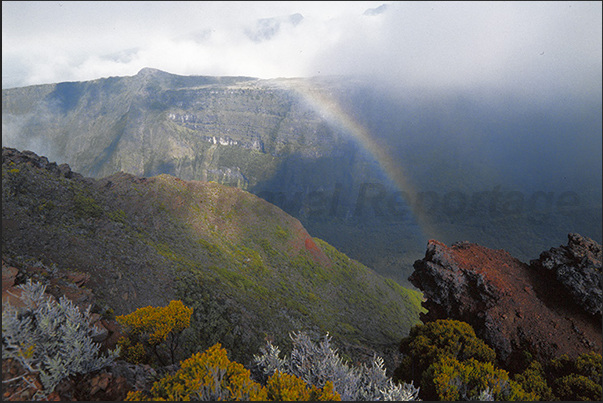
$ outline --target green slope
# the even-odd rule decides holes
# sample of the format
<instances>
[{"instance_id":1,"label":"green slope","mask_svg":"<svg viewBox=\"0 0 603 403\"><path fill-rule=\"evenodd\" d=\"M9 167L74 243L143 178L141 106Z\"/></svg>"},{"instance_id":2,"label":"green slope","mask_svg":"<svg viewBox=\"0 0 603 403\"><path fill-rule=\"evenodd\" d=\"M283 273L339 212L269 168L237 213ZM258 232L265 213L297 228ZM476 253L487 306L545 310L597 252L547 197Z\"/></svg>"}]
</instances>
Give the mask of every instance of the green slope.
<instances>
[{"instance_id":1,"label":"green slope","mask_svg":"<svg viewBox=\"0 0 603 403\"><path fill-rule=\"evenodd\" d=\"M373 349L383 356L395 350L399 341L419 319L421 294L403 287L344 255L325 242L310 236L299 221L268 202L242 190L210 182L184 181L169 175L146 178L120 173L101 179L66 177L35 156L25 157L20 152L3 149L2 187L3 191L3 256L40 259L59 267L91 273L90 285L105 309L111 307L118 314L128 313L140 307L164 305L177 297L196 309L188 341L189 350L205 349L218 340L240 361L247 361L268 338L286 346L289 331L305 329L319 335L329 331L351 357L371 356Z\"/></svg>"}]
</instances>

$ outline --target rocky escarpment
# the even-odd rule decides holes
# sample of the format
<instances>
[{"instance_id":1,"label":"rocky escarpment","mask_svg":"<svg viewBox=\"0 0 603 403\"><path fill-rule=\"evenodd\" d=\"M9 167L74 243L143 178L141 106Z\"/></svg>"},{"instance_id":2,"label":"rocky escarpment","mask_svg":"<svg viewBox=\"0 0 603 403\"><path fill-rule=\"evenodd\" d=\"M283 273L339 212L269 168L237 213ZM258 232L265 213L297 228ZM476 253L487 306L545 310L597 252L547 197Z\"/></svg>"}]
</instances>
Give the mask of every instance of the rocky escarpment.
<instances>
[{"instance_id":1,"label":"rocky escarpment","mask_svg":"<svg viewBox=\"0 0 603 403\"><path fill-rule=\"evenodd\" d=\"M500 360L510 368L519 362L524 351L544 359L566 354L574 357L581 353L593 351L601 354L601 320L589 312L590 302L578 306L568 294L566 299L563 285L537 268L550 266L551 256L544 253L540 260L529 265L520 261L503 250L495 250L467 242L456 243L449 247L437 241L430 240L424 258L415 262L410 281L424 292L423 306L429 311L421 317L423 321L451 318L467 322L473 326L478 336L482 338L496 350ZM601 290L599 262L599 282L591 281L600 258L596 243L571 233L569 246L551 250L550 254L557 257L556 262L564 261L565 277L574 279L568 284L582 285L589 284L596 290L579 295L599 295ZM567 264L571 255L573 264ZM578 300L592 301L585 297Z\"/></svg>"},{"instance_id":2,"label":"rocky escarpment","mask_svg":"<svg viewBox=\"0 0 603 403\"><path fill-rule=\"evenodd\" d=\"M603 301L601 282L602 278L602 252L601 245L590 239L577 234L573 233L568 235L568 245L553 248L540 254L540 258L531 261L530 265L544 275L548 272L569 294L574 301L588 313L597 317L601 320Z\"/></svg>"},{"instance_id":3,"label":"rocky escarpment","mask_svg":"<svg viewBox=\"0 0 603 403\"><path fill-rule=\"evenodd\" d=\"M478 239L484 243L499 245L525 261L564 239L568 227L601 242L601 197L592 163L600 159L591 145L601 123L595 120L598 103L590 114L561 114L569 122L560 125L558 113L500 99L502 107L469 94L441 93L412 89L400 91L392 83L357 77L276 78L181 76L146 67L134 76L101 78L97 80L38 85L2 90L2 144L35 152L65 163L86 177L101 178L121 171L146 178L165 173L186 180L211 181L248 190L298 218L309 231L380 273L405 283L414 261L421 257L426 238L413 212L424 215L438 227L438 238L446 243L458 239ZM544 216L530 207L541 196L535 189L555 193L552 212L545 206ZM505 133L529 130L520 143L509 141ZM552 127L561 131L554 136L570 143L550 142ZM541 188L539 183L557 183L562 188ZM525 158L509 165L507 156ZM562 196L566 190L577 193L567 199ZM568 178L557 182L551 173ZM516 191L526 193L515 202ZM533 133L549 133L539 138ZM527 170L538 175L524 175Z\"/></svg>"},{"instance_id":4,"label":"rocky escarpment","mask_svg":"<svg viewBox=\"0 0 603 403\"><path fill-rule=\"evenodd\" d=\"M303 80L260 80L248 77L228 77L178 76L152 69L143 69L133 77L116 77L84 82L74 82L35 86L26 90L18 89L3 90L3 138L10 139L14 146L22 148L44 143L45 154L54 159L68 162L77 171L87 176L102 177L121 171L143 176L150 176L166 173L185 179L210 180L247 189L251 189L273 178L276 170L293 155L304 159L335 158L337 165L345 164L349 172L355 162L349 158L350 148L355 150L352 139L328 123L320 113L310 106L296 88ZM228 170L241 173L244 179L223 174ZM305 177L296 180L308 181ZM320 83L319 88L328 84Z\"/></svg>"},{"instance_id":5,"label":"rocky escarpment","mask_svg":"<svg viewBox=\"0 0 603 403\"><path fill-rule=\"evenodd\" d=\"M21 152L13 148L3 147L2 154L2 161L4 165L5 162L15 164L25 164L34 167L46 170L55 175L67 178L83 178L83 176L76 172L72 171L69 165L65 163L59 165L55 162L49 162L48 158L44 156L39 156L33 152L25 150L26 151Z\"/></svg>"}]
</instances>

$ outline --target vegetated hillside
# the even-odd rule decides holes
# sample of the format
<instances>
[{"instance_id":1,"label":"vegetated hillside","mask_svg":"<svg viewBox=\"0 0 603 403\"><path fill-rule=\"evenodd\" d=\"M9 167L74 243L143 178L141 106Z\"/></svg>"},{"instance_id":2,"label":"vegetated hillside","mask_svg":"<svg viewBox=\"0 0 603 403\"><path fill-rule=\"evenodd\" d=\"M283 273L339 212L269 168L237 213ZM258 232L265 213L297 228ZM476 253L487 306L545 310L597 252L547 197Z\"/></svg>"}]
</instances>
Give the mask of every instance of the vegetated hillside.
<instances>
[{"instance_id":1,"label":"vegetated hillside","mask_svg":"<svg viewBox=\"0 0 603 403\"><path fill-rule=\"evenodd\" d=\"M136 75L2 90L3 145L30 150L70 166L84 175L98 178L121 172L148 177L164 173L186 180L209 180L246 190L265 199L299 219L310 232L380 273L403 283L412 270L412 262L421 257L427 239L435 238L448 243L465 240L506 250L523 260L531 259L550 245L562 243L568 232L578 232L601 242L601 104L580 100L559 102L559 106L542 105L504 95L426 91L414 89L391 89L393 85L343 77L325 77L262 80L249 77L178 76L146 67ZM409 186L400 189L391 176L405 177ZM422 226L417 222L415 213L422 215ZM425 222L433 229L423 232Z\"/></svg>"},{"instance_id":2,"label":"vegetated hillside","mask_svg":"<svg viewBox=\"0 0 603 403\"><path fill-rule=\"evenodd\" d=\"M114 310L115 314L126 314L144 306L164 306L172 299L180 299L195 311L187 346L192 350L204 349L219 341L231 352L234 359L246 362L268 338L285 345L289 342L288 333L294 330L306 330L319 335L329 331L351 357L362 358L374 350L385 357L391 356L399 341L419 319L421 294L405 288L346 256L325 242L310 236L299 221L275 206L245 191L211 182L185 181L166 174L148 178L119 173L100 179L85 178L74 172L65 164L59 166L36 154L3 147L2 182L2 253L14 261L40 260L47 264L91 274L87 286L93 289L102 311Z\"/></svg>"}]
</instances>

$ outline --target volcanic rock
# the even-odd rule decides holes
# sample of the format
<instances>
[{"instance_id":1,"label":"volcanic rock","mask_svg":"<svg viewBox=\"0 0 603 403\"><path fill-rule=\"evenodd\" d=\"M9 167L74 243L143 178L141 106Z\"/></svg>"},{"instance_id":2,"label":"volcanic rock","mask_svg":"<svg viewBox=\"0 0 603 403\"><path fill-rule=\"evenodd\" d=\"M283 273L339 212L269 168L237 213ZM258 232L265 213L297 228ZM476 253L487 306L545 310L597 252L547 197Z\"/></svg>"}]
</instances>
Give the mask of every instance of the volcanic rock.
<instances>
[{"instance_id":1,"label":"volcanic rock","mask_svg":"<svg viewBox=\"0 0 603 403\"><path fill-rule=\"evenodd\" d=\"M571 232L568 236L568 245L550 249L540 254L540 258L529 263L544 276L548 275L544 272L550 272L553 277L569 294L573 300L586 312L596 316L601 320L603 300L601 283L602 277L602 250L601 245L591 239Z\"/></svg>"},{"instance_id":2,"label":"volcanic rock","mask_svg":"<svg viewBox=\"0 0 603 403\"><path fill-rule=\"evenodd\" d=\"M467 242L456 243L449 247L435 240L429 240L424 258L414 263L414 271L409 280L424 292L423 306L429 311L420 318L425 322L447 318L459 320L469 323L480 337L495 349L501 362L511 368L518 364L525 350L534 356L544 360L564 354L574 357L582 353L594 351L601 355L602 345L601 321L576 306L571 297L565 298L563 287L527 264L520 261L503 250L495 250ZM586 263L596 260L585 258ZM599 296L602 288L598 282Z\"/></svg>"},{"instance_id":3,"label":"volcanic rock","mask_svg":"<svg viewBox=\"0 0 603 403\"><path fill-rule=\"evenodd\" d=\"M17 268L12 267L5 264L4 259L2 262L2 291L5 291L14 285L16 277L19 272Z\"/></svg>"},{"instance_id":4,"label":"volcanic rock","mask_svg":"<svg viewBox=\"0 0 603 403\"><path fill-rule=\"evenodd\" d=\"M13 148L3 147L2 154L2 163L9 162L16 164L22 163L49 171L54 174L67 178L84 178L81 174L72 171L69 165L64 163L59 165L55 162L49 162L48 158L44 156L40 156L31 151L25 151L21 152Z\"/></svg>"}]
</instances>

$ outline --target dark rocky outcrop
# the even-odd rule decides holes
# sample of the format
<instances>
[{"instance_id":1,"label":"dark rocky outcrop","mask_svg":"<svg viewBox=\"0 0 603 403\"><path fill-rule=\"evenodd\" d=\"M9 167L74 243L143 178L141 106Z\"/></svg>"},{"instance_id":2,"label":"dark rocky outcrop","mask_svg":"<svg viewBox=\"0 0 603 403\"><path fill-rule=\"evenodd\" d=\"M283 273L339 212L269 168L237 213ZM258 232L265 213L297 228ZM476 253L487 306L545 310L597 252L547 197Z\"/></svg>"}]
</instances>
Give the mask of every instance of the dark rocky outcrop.
<instances>
[{"instance_id":1,"label":"dark rocky outcrop","mask_svg":"<svg viewBox=\"0 0 603 403\"><path fill-rule=\"evenodd\" d=\"M541 270L520 261L503 250L495 250L467 242L456 243L449 247L437 241L430 240L424 258L415 262L410 281L424 292L423 306L428 309L428 313L421 315L424 322L447 318L464 321L472 325L478 335L496 350L499 358L509 369L518 365L524 350L537 357L547 359L563 354L575 357L581 353L593 351L601 354L601 319L578 307L560 284L549 276L543 276ZM572 233L569 246L551 250L550 254L541 258L540 262L547 266L554 255L557 267L564 261L565 276L573 279L569 284L582 285L588 284L601 293L601 284L591 280L591 271L596 271L597 263L600 259L600 245ZM586 295L598 295L594 290ZM588 302L584 306L591 309Z\"/></svg>"},{"instance_id":2,"label":"dark rocky outcrop","mask_svg":"<svg viewBox=\"0 0 603 403\"><path fill-rule=\"evenodd\" d=\"M540 271L541 274L546 276L549 271L553 277L571 296L574 301L588 313L596 316L601 320L603 300L601 281L602 277L602 252L601 245L591 239L574 233L568 235L568 245L553 248L540 254L540 258L530 262L531 266Z\"/></svg>"},{"instance_id":3,"label":"dark rocky outcrop","mask_svg":"<svg viewBox=\"0 0 603 403\"><path fill-rule=\"evenodd\" d=\"M35 153L27 150L22 152L16 149L7 147L2 147L2 164L8 163L17 164L23 163L37 168L44 169L53 174L68 178L84 178L81 174L72 171L69 165L65 163L59 165L55 162L49 162L48 158L44 156L39 156Z\"/></svg>"}]
</instances>

